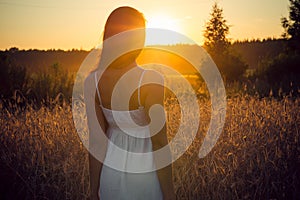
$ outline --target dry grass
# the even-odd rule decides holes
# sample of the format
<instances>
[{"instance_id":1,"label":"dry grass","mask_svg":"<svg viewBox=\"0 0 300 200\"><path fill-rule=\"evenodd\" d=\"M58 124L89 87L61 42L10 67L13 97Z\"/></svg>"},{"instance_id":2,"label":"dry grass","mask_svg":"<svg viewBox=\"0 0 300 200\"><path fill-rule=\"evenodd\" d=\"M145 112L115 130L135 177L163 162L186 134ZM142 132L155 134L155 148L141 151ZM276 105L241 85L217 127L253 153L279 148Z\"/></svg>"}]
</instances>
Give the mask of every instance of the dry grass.
<instances>
[{"instance_id":1,"label":"dry grass","mask_svg":"<svg viewBox=\"0 0 300 200\"><path fill-rule=\"evenodd\" d=\"M197 138L186 153L173 164L174 174L174 182L178 199L295 199L299 197L299 152L300 99L293 99L286 98L279 100L272 98L259 99L251 96L233 97L228 102L226 124L218 141L212 152L203 159L199 159L197 155L210 117L210 106L208 101L200 101L201 125ZM69 106L50 108L42 107L39 111L28 108L13 113L7 109L2 108L0 103L0 143L1 167L0 176L2 189L0 199L86 199L88 195L88 160L87 153L76 133L73 123L71 110ZM175 119L178 105L171 101L166 106L173 106L168 115ZM168 124L170 133L177 128L176 120Z\"/></svg>"},{"instance_id":2,"label":"dry grass","mask_svg":"<svg viewBox=\"0 0 300 200\"><path fill-rule=\"evenodd\" d=\"M6 192L9 200L15 195L20 198L28 197L28 199L83 199L87 198L88 184L87 153L75 131L72 118L71 109L68 105L63 108L58 106L53 109L43 107L37 111L29 108L24 111L20 111L13 114L6 110L2 110L0 115L1 123L1 164L6 172L5 176L8 183L3 183L4 187L7 187Z\"/></svg>"}]
</instances>

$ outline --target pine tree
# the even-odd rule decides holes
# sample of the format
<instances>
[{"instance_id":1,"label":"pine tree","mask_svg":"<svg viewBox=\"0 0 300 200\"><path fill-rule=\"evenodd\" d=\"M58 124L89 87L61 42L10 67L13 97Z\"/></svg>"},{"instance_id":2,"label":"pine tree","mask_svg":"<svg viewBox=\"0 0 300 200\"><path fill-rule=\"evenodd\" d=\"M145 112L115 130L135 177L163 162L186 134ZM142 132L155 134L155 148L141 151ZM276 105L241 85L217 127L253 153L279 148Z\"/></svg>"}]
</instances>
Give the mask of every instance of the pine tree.
<instances>
[{"instance_id":1,"label":"pine tree","mask_svg":"<svg viewBox=\"0 0 300 200\"><path fill-rule=\"evenodd\" d=\"M231 81L237 80L241 78L248 66L241 60L239 56L234 53L230 51L230 43L227 37L229 33L229 27L226 21L223 16L223 9L219 7L217 3L213 4L212 11L210 14L210 20L206 24L206 28L204 32L204 47L211 56L218 67L221 73L226 80Z\"/></svg>"},{"instance_id":2,"label":"pine tree","mask_svg":"<svg viewBox=\"0 0 300 200\"><path fill-rule=\"evenodd\" d=\"M204 42L204 46L209 53L214 54L223 54L227 49L229 45L229 41L227 38L227 36L229 32L229 26L225 23L227 23L223 16L223 9L219 7L217 3L215 3L212 8L212 12L210 14L210 19L206 24L206 29L204 32L204 36L205 40Z\"/></svg>"},{"instance_id":3,"label":"pine tree","mask_svg":"<svg viewBox=\"0 0 300 200\"><path fill-rule=\"evenodd\" d=\"M284 29L284 31L282 35L284 38L289 40L288 45L288 51L300 52L300 0L288 0L290 1L289 14L289 18L283 17L282 19L281 17L281 22Z\"/></svg>"},{"instance_id":4,"label":"pine tree","mask_svg":"<svg viewBox=\"0 0 300 200\"><path fill-rule=\"evenodd\" d=\"M289 15L289 19L288 19L285 17L282 18L281 21L283 27L285 31L284 30L283 36L287 38L289 37L300 42L300 0L289 0L290 2Z\"/></svg>"}]
</instances>

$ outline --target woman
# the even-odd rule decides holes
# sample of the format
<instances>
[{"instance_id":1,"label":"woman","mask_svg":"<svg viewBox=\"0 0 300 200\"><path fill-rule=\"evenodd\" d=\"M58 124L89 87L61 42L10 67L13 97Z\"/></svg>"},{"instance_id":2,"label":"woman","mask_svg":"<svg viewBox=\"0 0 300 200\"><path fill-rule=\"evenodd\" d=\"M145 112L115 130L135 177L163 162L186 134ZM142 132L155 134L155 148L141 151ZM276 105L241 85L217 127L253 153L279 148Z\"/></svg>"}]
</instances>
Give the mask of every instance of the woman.
<instances>
[{"instance_id":1,"label":"woman","mask_svg":"<svg viewBox=\"0 0 300 200\"><path fill-rule=\"evenodd\" d=\"M136 64L136 59L141 50L135 50L120 57L113 62L105 69L101 76L99 76L99 69L91 73L88 77L86 81L96 85L96 90L95 105L86 105L87 107L95 106L97 118L100 125L112 143L119 147L128 151L141 153L154 151L168 144L166 133L166 125L156 134L151 137L150 129L147 124L150 122L149 111L151 106L157 104L163 105L164 94L163 79L159 74L151 70L145 70ZM174 190L172 180L172 169L171 165L155 171L142 173L134 173L126 172L127 168L133 167L138 170L141 165L146 163L155 166L156 161L156 157L145 160L133 161L126 153L121 155L116 155L114 145L108 144L107 147L104 164L100 162L91 155L89 156L90 172L91 199L111 200L120 199L128 199L132 200L137 199L175 199ZM119 7L112 12L108 18L105 27L103 39L104 41L113 36L122 32L140 28L145 28L145 20L142 14L134 8L128 7ZM139 89L134 91L129 101L129 106L124 106L124 102L122 102L112 105L112 96L117 83L128 71L132 75L123 86L127 86L114 93L114 98L119 100L126 99L127 87L134 87ZM116 126L115 118L121 119L131 134L127 134ZM124 169L120 170L113 169L105 164L119 162ZM128 120L123 116L129 112L136 124L132 124L132 121ZM149 84L142 86L142 82L149 80L163 84ZM150 138L137 138L139 134L148 135ZM133 127L137 124L141 125L138 132ZM139 35L139 40L145 40L145 35ZM104 45L102 51L102 56L106 49L104 48L111 48ZM87 115L89 109L87 108ZM118 48L117 46L112 48Z\"/></svg>"}]
</instances>

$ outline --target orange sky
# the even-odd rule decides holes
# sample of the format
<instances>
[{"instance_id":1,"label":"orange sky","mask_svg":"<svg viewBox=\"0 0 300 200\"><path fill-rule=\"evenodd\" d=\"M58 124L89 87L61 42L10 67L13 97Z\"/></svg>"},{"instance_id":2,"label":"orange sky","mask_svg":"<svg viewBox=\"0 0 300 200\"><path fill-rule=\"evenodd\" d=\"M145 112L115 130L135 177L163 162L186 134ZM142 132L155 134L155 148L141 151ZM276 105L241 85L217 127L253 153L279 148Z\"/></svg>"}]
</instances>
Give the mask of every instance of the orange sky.
<instances>
[{"instance_id":1,"label":"orange sky","mask_svg":"<svg viewBox=\"0 0 300 200\"><path fill-rule=\"evenodd\" d=\"M186 35L198 43L202 43L202 36L205 23L209 17L214 0L166 0L162 1L152 0L134 0L128 1L116 0L112 1L108 0L6 0L0 0L0 24L1 30L0 45L0 49L6 49L15 46L21 49L37 48L38 49L48 49L52 48L65 50L74 48L91 49L99 43L105 21L111 11L119 6L128 5L134 7L144 13L149 25L153 27L164 27L177 31ZM249 1L235 0L219 0L218 3L224 10L224 15L231 27L229 37L234 40L239 39L252 38L279 37L283 30L280 23L280 18L284 16L288 16L288 0L253 0Z\"/></svg>"}]
</instances>

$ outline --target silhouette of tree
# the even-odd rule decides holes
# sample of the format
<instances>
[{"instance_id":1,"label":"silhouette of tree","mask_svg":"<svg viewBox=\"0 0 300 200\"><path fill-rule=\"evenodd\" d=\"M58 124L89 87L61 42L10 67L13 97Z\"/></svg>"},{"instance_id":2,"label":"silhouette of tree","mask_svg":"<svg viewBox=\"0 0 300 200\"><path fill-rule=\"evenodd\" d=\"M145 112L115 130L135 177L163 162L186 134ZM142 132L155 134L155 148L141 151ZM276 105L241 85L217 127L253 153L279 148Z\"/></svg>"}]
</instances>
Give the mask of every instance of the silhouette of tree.
<instances>
[{"instance_id":1,"label":"silhouette of tree","mask_svg":"<svg viewBox=\"0 0 300 200\"><path fill-rule=\"evenodd\" d=\"M243 62L239 56L234 53L230 51L229 46L230 46L230 42L227 36L229 33L229 27L226 21L223 16L223 9L219 7L217 3L213 4L212 11L210 14L210 20L206 24L206 28L204 32L204 47L212 57L214 61L218 67L221 73L226 80L233 81L239 79L243 75L246 70L248 66Z\"/></svg>"},{"instance_id":2,"label":"silhouette of tree","mask_svg":"<svg viewBox=\"0 0 300 200\"><path fill-rule=\"evenodd\" d=\"M219 7L217 3L215 3L212 8L212 12L210 14L210 19L206 24L206 29L204 32L204 39L205 37L204 45L206 49L209 53L216 54L223 54L227 49L229 45L229 41L227 38L227 36L229 32L229 26L225 23L227 23L223 16L223 9Z\"/></svg>"},{"instance_id":3,"label":"silhouette of tree","mask_svg":"<svg viewBox=\"0 0 300 200\"><path fill-rule=\"evenodd\" d=\"M300 47L299 45L300 43L300 0L289 0L290 4L289 11L289 18L283 17L282 19L281 17L281 22L284 29L283 36L284 38L291 39L291 41L294 45L293 46L297 48L299 51Z\"/></svg>"}]
</instances>

